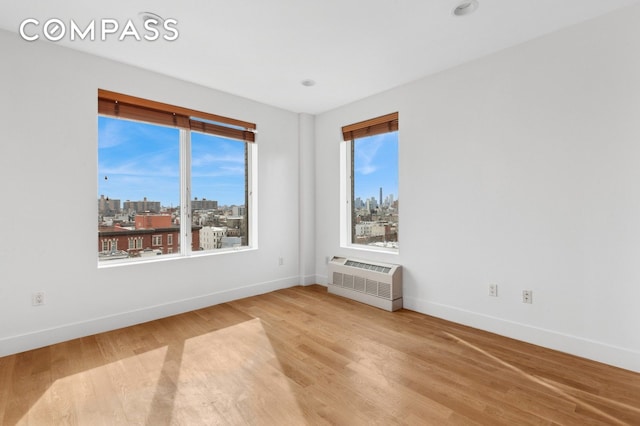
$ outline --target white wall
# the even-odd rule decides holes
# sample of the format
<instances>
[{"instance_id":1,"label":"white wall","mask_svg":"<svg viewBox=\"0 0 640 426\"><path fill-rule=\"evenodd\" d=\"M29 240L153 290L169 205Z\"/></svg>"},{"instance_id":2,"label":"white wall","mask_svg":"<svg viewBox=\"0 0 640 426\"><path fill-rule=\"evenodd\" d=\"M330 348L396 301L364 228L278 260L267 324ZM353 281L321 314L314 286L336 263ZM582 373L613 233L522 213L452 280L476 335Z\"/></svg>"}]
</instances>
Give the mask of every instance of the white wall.
<instances>
[{"instance_id":1,"label":"white wall","mask_svg":"<svg viewBox=\"0 0 640 426\"><path fill-rule=\"evenodd\" d=\"M316 281L326 282L325 256L343 254L401 263L405 268L405 307L640 372L640 310L636 306L640 298L640 166L640 55L640 7L633 7L315 117L315 147L310 147L313 119L43 42L29 43L0 30L3 63L0 67L0 122L3 130L0 163L0 356L60 341L307 281L315 263ZM103 269L97 269L95 232L97 159L96 92L99 87L258 123L260 247L254 251ZM340 126L395 111L400 111L400 164L401 248L398 256L339 248L339 156ZM45 290L47 303L41 307L31 307L31 292ZM520 303L521 289L534 291L534 305ZM488 283L499 283L499 298L487 297Z\"/></svg>"},{"instance_id":2,"label":"white wall","mask_svg":"<svg viewBox=\"0 0 640 426\"><path fill-rule=\"evenodd\" d=\"M326 283L325 256L342 254L404 264L405 307L640 372L640 107L640 7L636 6L547 36L318 116L316 120L316 271L318 281ZM340 126L399 110L400 124L400 255L373 254L339 247L339 166ZM533 305L521 303L521 290L533 290ZM499 284L499 298L487 296L489 282Z\"/></svg>"},{"instance_id":3,"label":"white wall","mask_svg":"<svg viewBox=\"0 0 640 426\"><path fill-rule=\"evenodd\" d=\"M296 114L43 42L28 43L11 33L0 31L0 49L3 59L0 68L0 123L3 133L0 145L0 265L0 356L63 340L299 283L298 234L298 118ZM258 125L259 187L259 249L245 252L98 269L96 256L97 172L97 88L106 89L254 122ZM46 306L31 307L31 292L46 292ZM284 257L284 266L278 266L278 257Z\"/></svg>"},{"instance_id":4,"label":"white wall","mask_svg":"<svg viewBox=\"0 0 640 426\"><path fill-rule=\"evenodd\" d=\"M315 168L315 132L314 123L316 118L312 115L301 113L299 117L299 179L300 183L299 206L299 258L300 284L306 285L315 283Z\"/></svg>"}]
</instances>

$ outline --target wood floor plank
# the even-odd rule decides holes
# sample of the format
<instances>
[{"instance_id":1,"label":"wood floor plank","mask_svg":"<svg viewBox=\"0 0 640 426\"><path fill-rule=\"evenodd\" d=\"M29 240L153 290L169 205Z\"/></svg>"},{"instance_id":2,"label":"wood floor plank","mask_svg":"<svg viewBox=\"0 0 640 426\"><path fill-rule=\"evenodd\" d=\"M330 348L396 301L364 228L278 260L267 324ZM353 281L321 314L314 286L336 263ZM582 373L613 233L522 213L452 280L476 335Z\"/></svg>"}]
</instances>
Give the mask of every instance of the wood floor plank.
<instances>
[{"instance_id":1,"label":"wood floor plank","mask_svg":"<svg viewBox=\"0 0 640 426\"><path fill-rule=\"evenodd\" d=\"M0 360L0 424L2 424L2 419L9 418L8 410L9 404L13 397L13 390L11 386L13 382L13 377L15 370L16 357L2 357Z\"/></svg>"},{"instance_id":2,"label":"wood floor plank","mask_svg":"<svg viewBox=\"0 0 640 426\"><path fill-rule=\"evenodd\" d=\"M329 294L323 286L289 288L14 355L0 358L0 425L188 425L193 424L252 425L640 425L640 374L635 373L406 310L391 313Z\"/></svg>"}]
</instances>

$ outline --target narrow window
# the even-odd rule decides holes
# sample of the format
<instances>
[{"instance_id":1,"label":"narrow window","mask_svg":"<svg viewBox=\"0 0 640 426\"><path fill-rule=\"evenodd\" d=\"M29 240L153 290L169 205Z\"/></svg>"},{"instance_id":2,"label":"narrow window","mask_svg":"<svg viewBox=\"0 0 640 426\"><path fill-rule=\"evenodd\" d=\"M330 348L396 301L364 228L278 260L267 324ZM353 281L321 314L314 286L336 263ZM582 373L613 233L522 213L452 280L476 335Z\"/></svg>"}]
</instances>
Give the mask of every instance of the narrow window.
<instances>
[{"instance_id":1,"label":"narrow window","mask_svg":"<svg viewBox=\"0 0 640 426\"><path fill-rule=\"evenodd\" d=\"M348 235L344 239L350 245L394 250L398 249L399 204L398 187L398 133L399 125L398 112L342 127L346 148L347 170L345 182L348 199L346 206L346 231Z\"/></svg>"}]
</instances>

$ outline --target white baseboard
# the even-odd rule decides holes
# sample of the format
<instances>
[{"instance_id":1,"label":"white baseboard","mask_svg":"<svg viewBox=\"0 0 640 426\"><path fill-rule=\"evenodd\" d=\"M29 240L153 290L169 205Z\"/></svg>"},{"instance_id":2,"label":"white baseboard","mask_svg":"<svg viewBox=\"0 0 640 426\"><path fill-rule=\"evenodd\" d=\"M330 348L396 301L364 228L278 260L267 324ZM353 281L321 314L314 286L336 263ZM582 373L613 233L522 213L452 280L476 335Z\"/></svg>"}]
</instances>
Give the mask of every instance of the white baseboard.
<instances>
[{"instance_id":1,"label":"white baseboard","mask_svg":"<svg viewBox=\"0 0 640 426\"><path fill-rule=\"evenodd\" d=\"M320 284L326 286L328 285L328 276L324 275L316 275L315 278L317 284Z\"/></svg>"},{"instance_id":2,"label":"white baseboard","mask_svg":"<svg viewBox=\"0 0 640 426\"><path fill-rule=\"evenodd\" d=\"M38 348L61 342L121 328L202 308L269 292L298 285L300 277L296 276L279 280L249 285L242 287L208 294L196 297L143 308L135 310L63 325L0 339L0 357Z\"/></svg>"},{"instance_id":3,"label":"white baseboard","mask_svg":"<svg viewBox=\"0 0 640 426\"><path fill-rule=\"evenodd\" d=\"M210 306L298 285L327 284L327 277L322 275L312 275L303 277L293 277L236 288L140 309L59 326L24 334L0 339L0 357L38 348L65 341L133 325ZM415 298L404 296L404 308L411 310L527 342L633 371L640 372L640 353L628 349L532 326Z\"/></svg>"},{"instance_id":4,"label":"white baseboard","mask_svg":"<svg viewBox=\"0 0 640 426\"><path fill-rule=\"evenodd\" d=\"M640 353L624 348L611 345L596 341L507 320L432 302L404 296L404 308L411 310L498 334L504 336L589 359L636 372L640 372Z\"/></svg>"},{"instance_id":5,"label":"white baseboard","mask_svg":"<svg viewBox=\"0 0 640 426\"><path fill-rule=\"evenodd\" d=\"M300 276L299 281L300 285L306 286L315 284L317 283L316 279L316 275L308 275L306 276Z\"/></svg>"}]
</instances>

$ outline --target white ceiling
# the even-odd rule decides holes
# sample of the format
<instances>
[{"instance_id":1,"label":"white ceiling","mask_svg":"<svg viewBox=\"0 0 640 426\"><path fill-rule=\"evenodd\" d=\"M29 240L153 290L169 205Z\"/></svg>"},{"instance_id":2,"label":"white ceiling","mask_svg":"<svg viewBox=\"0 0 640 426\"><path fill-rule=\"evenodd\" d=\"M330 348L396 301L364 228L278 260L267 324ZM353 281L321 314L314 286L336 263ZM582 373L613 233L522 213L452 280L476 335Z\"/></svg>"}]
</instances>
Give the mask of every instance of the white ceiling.
<instances>
[{"instance_id":1,"label":"white ceiling","mask_svg":"<svg viewBox=\"0 0 640 426\"><path fill-rule=\"evenodd\" d=\"M178 21L178 41L136 41L131 37L124 41L117 41L117 34L106 41L70 41L67 36L57 44L123 62L292 111L317 114L499 50L632 4L638 4L640 0L479 0L479 8L474 14L464 17L453 17L452 10L461 0L199 0L115 0L107 1L67 0L63 2L47 0L1 1L0 27L17 34L20 23L27 18L36 18L42 23L53 17L68 23L71 19L83 28L92 20L114 18L123 25L131 18L143 32L140 12L149 11ZM301 80L312 79L318 83L312 87L301 86Z\"/></svg>"}]
</instances>

